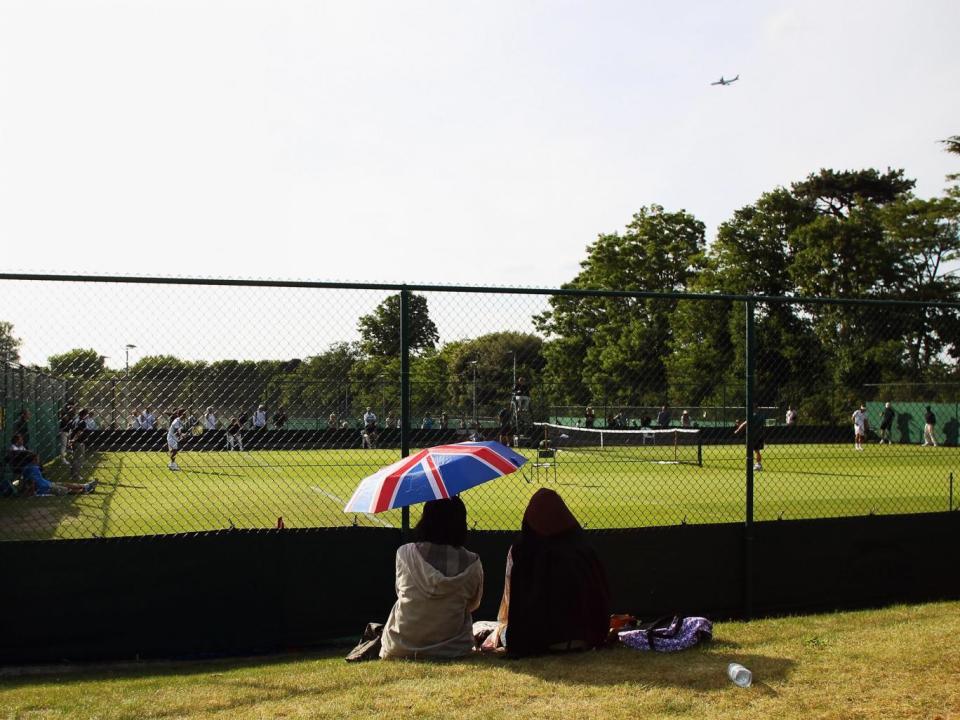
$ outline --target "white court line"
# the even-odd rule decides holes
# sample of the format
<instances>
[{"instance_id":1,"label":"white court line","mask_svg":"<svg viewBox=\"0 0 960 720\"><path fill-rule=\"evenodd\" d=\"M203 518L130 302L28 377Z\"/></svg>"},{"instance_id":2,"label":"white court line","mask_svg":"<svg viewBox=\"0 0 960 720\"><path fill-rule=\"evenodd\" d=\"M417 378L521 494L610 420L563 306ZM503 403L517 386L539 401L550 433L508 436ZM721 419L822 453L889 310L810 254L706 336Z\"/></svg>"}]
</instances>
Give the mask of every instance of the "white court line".
<instances>
[{"instance_id":1,"label":"white court line","mask_svg":"<svg viewBox=\"0 0 960 720\"><path fill-rule=\"evenodd\" d=\"M311 486L312 490L325 496L337 502L342 508L347 502L335 495L317 486ZM269 465L253 455L250 451L246 451L245 454L262 468L281 475L279 469ZM368 513L361 513L368 517L373 522L392 529L394 526Z\"/></svg>"},{"instance_id":2,"label":"white court line","mask_svg":"<svg viewBox=\"0 0 960 720\"><path fill-rule=\"evenodd\" d=\"M344 500L337 496L317 486L311 486L311 489L318 493L320 493L337 502L342 506L346 504ZM357 513L365 516L373 522L385 527L394 528L391 524L384 521L370 513Z\"/></svg>"}]
</instances>

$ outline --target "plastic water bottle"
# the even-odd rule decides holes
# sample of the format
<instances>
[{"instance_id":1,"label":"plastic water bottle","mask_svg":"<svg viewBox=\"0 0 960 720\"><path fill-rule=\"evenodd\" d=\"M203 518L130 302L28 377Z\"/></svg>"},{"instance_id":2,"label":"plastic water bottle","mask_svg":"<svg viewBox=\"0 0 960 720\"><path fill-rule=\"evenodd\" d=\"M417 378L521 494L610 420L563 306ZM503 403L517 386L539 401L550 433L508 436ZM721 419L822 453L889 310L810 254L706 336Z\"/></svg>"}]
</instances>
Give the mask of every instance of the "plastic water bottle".
<instances>
[{"instance_id":1,"label":"plastic water bottle","mask_svg":"<svg viewBox=\"0 0 960 720\"><path fill-rule=\"evenodd\" d=\"M738 663L730 663L728 666L728 676L733 683L742 688L750 687L752 683L752 674L750 670Z\"/></svg>"}]
</instances>

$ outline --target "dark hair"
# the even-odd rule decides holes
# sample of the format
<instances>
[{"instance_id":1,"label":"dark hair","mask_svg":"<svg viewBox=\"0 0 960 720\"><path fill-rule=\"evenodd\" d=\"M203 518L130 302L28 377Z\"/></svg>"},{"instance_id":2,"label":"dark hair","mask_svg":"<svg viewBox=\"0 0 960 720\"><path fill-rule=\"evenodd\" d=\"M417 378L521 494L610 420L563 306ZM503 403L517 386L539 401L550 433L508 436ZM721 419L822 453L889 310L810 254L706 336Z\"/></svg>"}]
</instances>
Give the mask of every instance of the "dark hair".
<instances>
[{"instance_id":1,"label":"dark hair","mask_svg":"<svg viewBox=\"0 0 960 720\"><path fill-rule=\"evenodd\" d=\"M422 517L415 529L415 537L417 541L422 541L461 547L465 542L467 530L466 509L464 504L460 497L456 496L451 498L428 501L424 506Z\"/></svg>"}]
</instances>

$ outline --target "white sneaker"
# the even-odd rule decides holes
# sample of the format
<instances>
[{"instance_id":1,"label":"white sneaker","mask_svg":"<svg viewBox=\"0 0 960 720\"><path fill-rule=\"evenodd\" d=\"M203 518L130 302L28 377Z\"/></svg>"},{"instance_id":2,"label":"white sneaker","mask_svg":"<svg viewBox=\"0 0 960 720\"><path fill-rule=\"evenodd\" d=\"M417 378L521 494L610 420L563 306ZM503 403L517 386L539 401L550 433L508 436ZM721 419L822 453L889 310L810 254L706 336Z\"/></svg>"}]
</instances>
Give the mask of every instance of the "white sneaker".
<instances>
[{"instance_id":1,"label":"white sneaker","mask_svg":"<svg viewBox=\"0 0 960 720\"><path fill-rule=\"evenodd\" d=\"M175 462L171 462L168 466L170 470L174 471L178 471L180 469L179 467Z\"/></svg>"},{"instance_id":2,"label":"white sneaker","mask_svg":"<svg viewBox=\"0 0 960 720\"><path fill-rule=\"evenodd\" d=\"M754 470L757 471L762 471L763 469L762 464L758 464L760 463L754 465Z\"/></svg>"}]
</instances>

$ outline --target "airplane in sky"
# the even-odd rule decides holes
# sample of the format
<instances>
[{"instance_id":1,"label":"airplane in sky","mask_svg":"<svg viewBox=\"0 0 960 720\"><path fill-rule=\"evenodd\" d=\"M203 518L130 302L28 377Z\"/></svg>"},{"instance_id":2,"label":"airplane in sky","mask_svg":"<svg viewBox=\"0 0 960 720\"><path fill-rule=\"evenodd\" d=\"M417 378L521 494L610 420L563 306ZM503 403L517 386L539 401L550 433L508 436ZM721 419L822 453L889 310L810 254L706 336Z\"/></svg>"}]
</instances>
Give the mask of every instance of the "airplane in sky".
<instances>
[{"instance_id":1,"label":"airplane in sky","mask_svg":"<svg viewBox=\"0 0 960 720\"><path fill-rule=\"evenodd\" d=\"M735 82L739 79L739 74L733 78L726 81L723 76L717 81L711 83L711 85L719 85L724 86L729 85Z\"/></svg>"}]
</instances>

